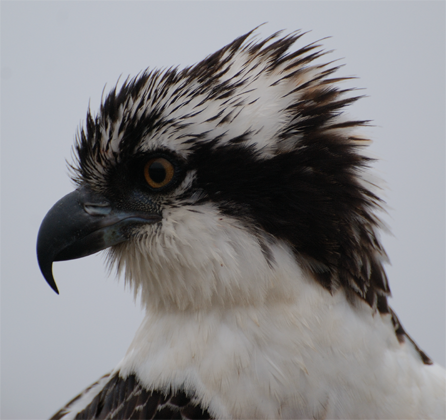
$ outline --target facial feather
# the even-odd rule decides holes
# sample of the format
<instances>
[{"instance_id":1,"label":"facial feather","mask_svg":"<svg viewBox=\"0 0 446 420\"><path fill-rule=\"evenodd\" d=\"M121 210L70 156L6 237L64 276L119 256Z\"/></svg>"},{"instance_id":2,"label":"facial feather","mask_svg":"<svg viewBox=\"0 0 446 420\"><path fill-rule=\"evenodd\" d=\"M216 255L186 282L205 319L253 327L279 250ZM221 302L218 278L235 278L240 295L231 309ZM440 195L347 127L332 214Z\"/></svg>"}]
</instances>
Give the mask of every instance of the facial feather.
<instances>
[{"instance_id":1,"label":"facial feather","mask_svg":"<svg viewBox=\"0 0 446 420\"><path fill-rule=\"evenodd\" d=\"M230 301L248 284L243 269L247 256L236 249L245 236L251 237L249 247L252 261L263 260L264 270L271 271L275 267L271 244L289 247L300 267L330 292L343 287L348 295L359 297L384 313L388 312L386 300L389 290L382 264L387 258L375 234L381 223L375 214L381 202L367 187L361 173L367 172L370 160L361 153L368 141L351 133L353 128L363 125L365 121L350 121L343 116L343 109L357 99L350 89L339 89L340 78L333 77L336 67L320 64L316 60L324 54L316 43L291 51L292 46L303 34L296 33L280 38L275 35L263 41L255 41L249 32L196 65L182 70L146 71L135 79L127 80L119 90L115 88L104 101L97 117L88 114L86 128L79 131L77 147L78 159L75 180L117 200L136 195L148 194L136 171L150 156L162 154L174 161L178 171L178 182L168 191L149 195L163 211L163 226L150 226L135 234L135 239L112 250L111 259L116 259L119 271L127 263L127 279L149 277L147 284L160 282L151 266L165 259L165 244L173 249L169 262L178 265L179 276L171 275L169 290L180 287L188 304L177 302L180 307L191 305L191 297L198 290L202 290L204 301L210 302L217 298ZM186 256L201 248L196 241L215 251L201 254L207 263L188 260ZM228 281L221 264L237 274L237 286L226 293ZM212 235L225 230L224 246L219 250ZM190 232L180 232L186 217ZM194 287L191 276L199 282ZM144 284L136 281L137 289ZM225 229L219 221L226 221Z\"/></svg>"},{"instance_id":2,"label":"facial feather","mask_svg":"<svg viewBox=\"0 0 446 420\"><path fill-rule=\"evenodd\" d=\"M50 268L53 260L83 256L109 247L108 260L141 297L147 313L127 353L101 391L94 389L80 400L96 414L98 401L136 381L135 392L148 394L146 408L162 394L187 393L187 400L215 418L425 418L442 410L444 376L408 336L386 301L390 293L383 265L387 258L377 234L382 225L377 215L382 206L369 167L373 161L365 149L370 142L354 131L368 122L348 119L343 110L357 99L353 89L341 89L332 64L318 64L324 54L315 43L293 51L299 33L257 41L248 33L195 65L185 69L149 70L117 87L105 98L97 116L88 113L86 127L79 131L74 179L81 187L61 200L45 219L41 243L58 235L52 224L70 208L72 223L67 223L58 247L50 247L53 259L40 252L46 280L57 291ZM70 232L81 227L86 235Z\"/></svg>"}]
</instances>

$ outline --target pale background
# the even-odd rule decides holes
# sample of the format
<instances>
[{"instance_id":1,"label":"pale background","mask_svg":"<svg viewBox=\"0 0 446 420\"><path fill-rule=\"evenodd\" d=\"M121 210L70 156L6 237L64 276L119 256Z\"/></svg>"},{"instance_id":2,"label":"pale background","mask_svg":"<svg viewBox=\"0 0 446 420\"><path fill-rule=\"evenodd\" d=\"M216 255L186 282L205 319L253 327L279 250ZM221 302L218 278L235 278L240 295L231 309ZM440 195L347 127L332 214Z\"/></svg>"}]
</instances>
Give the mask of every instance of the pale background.
<instances>
[{"instance_id":1,"label":"pale background","mask_svg":"<svg viewBox=\"0 0 446 420\"><path fill-rule=\"evenodd\" d=\"M385 219L395 236L384 235L383 240L393 264L388 270L393 296L391 303L407 330L429 356L445 366L445 125L445 2L61 2L3 2L1 6L1 134L2 208L1 373L2 419L38 419L48 417L89 384L114 367L124 354L142 317L128 290L105 271L102 255L56 264L54 270L61 296L53 293L40 274L35 257L35 241L40 222L50 207L73 188L67 174L65 159L69 160L75 132L85 116L89 100L93 110L97 110L104 86L107 93L121 76L135 75L146 67L183 66L193 64L263 22L269 22L257 31L265 37L279 29L310 31L299 45L332 36L323 42L327 50L336 49L327 59L343 59L341 74L359 76L351 85L363 88L368 97L355 104L349 112L358 119L373 119L376 127L367 131L373 139L372 151L383 160L375 166L389 186L385 197L390 209Z\"/></svg>"}]
</instances>

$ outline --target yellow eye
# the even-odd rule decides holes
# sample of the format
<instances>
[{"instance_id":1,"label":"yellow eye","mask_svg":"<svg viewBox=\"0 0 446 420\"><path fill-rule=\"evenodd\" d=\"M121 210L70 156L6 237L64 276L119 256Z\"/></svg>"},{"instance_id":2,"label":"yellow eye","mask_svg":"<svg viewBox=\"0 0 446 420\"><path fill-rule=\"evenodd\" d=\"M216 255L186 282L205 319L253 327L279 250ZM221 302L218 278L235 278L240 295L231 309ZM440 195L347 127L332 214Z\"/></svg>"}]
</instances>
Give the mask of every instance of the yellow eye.
<instances>
[{"instance_id":1,"label":"yellow eye","mask_svg":"<svg viewBox=\"0 0 446 420\"><path fill-rule=\"evenodd\" d=\"M144 168L144 173L145 179L149 186L156 189L166 186L173 178L174 174L174 167L171 162L166 159L161 157L157 157L149 160L146 164Z\"/></svg>"}]
</instances>

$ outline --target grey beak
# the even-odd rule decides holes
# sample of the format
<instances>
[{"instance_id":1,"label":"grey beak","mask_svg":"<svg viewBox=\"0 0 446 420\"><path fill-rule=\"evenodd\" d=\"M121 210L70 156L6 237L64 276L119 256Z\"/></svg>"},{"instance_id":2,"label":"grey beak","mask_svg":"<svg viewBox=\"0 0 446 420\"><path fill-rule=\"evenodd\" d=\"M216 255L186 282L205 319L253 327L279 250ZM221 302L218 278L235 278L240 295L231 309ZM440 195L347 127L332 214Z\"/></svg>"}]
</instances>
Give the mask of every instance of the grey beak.
<instances>
[{"instance_id":1,"label":"grey beak","mask_svg":"<svg viewBox=\"0 0 446 420\"><path fill-rule=\"evenodd\" d=\"M93 254L109 247L125 241L129 238L131 227L137 224L152 224L161 221L160 214L134 211L124 211L114 208L108 200L86 187L81 187L59 200L47 213L39 229L37 241L37 258L42 273L46 281L55 292L59 293L52 272L52 265L54 261L61 261L80 258Z\"/></svg>"}]
</instances>

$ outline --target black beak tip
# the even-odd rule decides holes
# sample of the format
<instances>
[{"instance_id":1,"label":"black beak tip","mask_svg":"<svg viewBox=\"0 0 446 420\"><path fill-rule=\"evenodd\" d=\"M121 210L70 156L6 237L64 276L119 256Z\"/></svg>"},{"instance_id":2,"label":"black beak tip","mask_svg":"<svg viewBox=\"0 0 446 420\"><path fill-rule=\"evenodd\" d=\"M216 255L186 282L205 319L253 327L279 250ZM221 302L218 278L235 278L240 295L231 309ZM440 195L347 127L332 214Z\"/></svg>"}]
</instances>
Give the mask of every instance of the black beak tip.
<instances>
[{"instance_id":1,"label":"black beak tip","mask_svg":"<svg viewBox=\"0 0 446 420\"><path fill-rule=\"evenodd\" d=\"M53 278L52 277L48 278L46 276L46 280L49 285L58 296L59 294L59 292L56 284Z\"/></svg>"},{"instance_id":2,"label":"black beak tip","mask_svg":"<svg viewBox=\"0 0 446 420\"><path fill-rule=\"evenodd\" d=\"M55 281L53 276L52 269L52 261L48 262L41 261L38 257L39 262L39 266L44 277L49 286L51 287L56 294L59 294L59 292Z\"/></svg>"},{"instance_id":3,"label":"black beak tip","mask_svg":"<svg viewBox=\"0 0 446 420\"><path fill-rule=\"evenodd\" d=\"M58 287L57 286L52 273L52 267L50 267L49 270L45 270L46 272L45 271L44 273L42 269L42 274L43 274L45 279L50 287L52 288L55 293L59 295Z\"/></svg>"}]
</instances>

